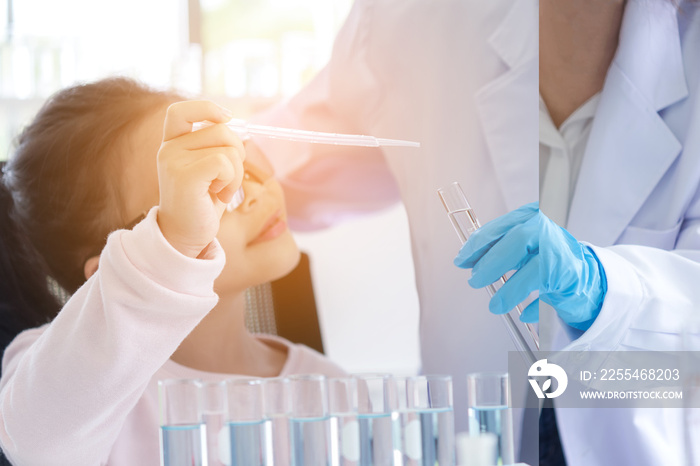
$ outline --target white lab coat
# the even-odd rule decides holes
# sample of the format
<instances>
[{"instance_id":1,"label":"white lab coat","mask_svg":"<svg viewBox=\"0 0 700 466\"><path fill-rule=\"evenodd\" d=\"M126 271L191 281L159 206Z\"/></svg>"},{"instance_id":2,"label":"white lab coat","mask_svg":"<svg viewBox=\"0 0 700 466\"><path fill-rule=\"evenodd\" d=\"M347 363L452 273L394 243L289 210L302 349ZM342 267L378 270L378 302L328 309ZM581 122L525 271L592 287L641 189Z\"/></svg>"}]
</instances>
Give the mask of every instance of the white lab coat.
<instances>
[{"instance_id":1,"label":"white lab coat","mask_svg":"<svg viewBox=\"0 0 700 466\"><path fill-rule=\"evenodd\" d=\"M401 199L406 204L421 312L420 325L422 372L453 375L457 431L467 430L466 373L478 371L507 371L507 352L514 349L502 321L488 312L488 293L467 286L468 272L458 269L451 263L460 246L435 190L459 180L483 224L538 197L537 138L538 111L537 8L536 0L357 0L335 43L331 62L303 92L257 121L290 127L420 141L420 149L393 148L363 149L317 145L304 146L268 139L257 142L274 163L285 187L292 225L302 229L322 227L346 216L376 210ZM519 417L514 423L519 432Z\"/></svg>"},{"instance_id":2,"label":"white lab coat","mask_svg":"<svg viewBox=\"0 0 700 466\"><path fill-rule=\"evenodd\" d=\"M600 314L589 330L582 334L560 331L555 339L565 350L681 350L680 332L689 315L700 311L700 100L700 8L686 3L677 11L670 1L659 0L628 0L623 20L618 49L605 81L570 209L567 228L577 239L590 243L603 265L608 281L608 291ZM599 410L557 409L557 417L560 434L569 466L672 465L682 464L681 410L639 409Z\"/></svg>"}]
</instances>

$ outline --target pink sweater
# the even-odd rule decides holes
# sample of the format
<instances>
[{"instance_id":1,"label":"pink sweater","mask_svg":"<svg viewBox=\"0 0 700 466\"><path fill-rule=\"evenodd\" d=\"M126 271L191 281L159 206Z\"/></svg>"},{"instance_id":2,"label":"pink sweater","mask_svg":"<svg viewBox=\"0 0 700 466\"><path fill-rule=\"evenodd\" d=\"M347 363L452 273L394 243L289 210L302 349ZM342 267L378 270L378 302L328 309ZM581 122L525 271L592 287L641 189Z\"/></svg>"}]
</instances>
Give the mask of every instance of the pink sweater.
<instances>
[{"instance_id":1,"label":"pink sweater","mask_svg":"<svg viewBox=\"0 0 700 466\"><path fill-rule=\"evenodd\" d=\"M215 240L205 259L191 259L175 251L163 237L156 222L157 208L153 208L145 220L131 231L121 230L111 234L100 258L99 270L75 294L50 324L21 333L5 351L0 383L0 443L7 457L15 464L24 466L71 465L96 465L155 466L159 464L157 380L167 378L199 378L205 380L224 380L232 375L208 373L181 366L169 359L180 343L218 301L212 285L225 263L224 252ZM288 357L281 374L318 373L335 376L345 373L317 352L277 337L260 336L267 344L287 346Z\"/></svg>"}]
</instances>

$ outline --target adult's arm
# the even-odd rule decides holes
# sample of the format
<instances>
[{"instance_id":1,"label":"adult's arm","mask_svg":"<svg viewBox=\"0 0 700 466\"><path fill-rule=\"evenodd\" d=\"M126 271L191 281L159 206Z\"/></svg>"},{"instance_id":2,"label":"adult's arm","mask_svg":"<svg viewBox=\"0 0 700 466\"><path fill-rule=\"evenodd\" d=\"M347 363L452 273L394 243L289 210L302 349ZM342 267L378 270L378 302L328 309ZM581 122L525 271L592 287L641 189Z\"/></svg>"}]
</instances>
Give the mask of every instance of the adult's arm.
<instances>
[{"instance_id":1,"label":"adult's arm","mask_svg":"<svg viewBox=\"0 0 700 466\"><path fill-rule=\"evenodd\" d=\"M268 138L254 138L252 142L271 161L284 188L287 200L290 223L295 229L308 230L327 226L344 219L383 209L401 200L398 189L381 149L301 143ZM292 98L253 118L258 123L300 129L352 134L367 134L378 137L397 138L392 134L370 134L375 131L373 125L380 112L398 110L382 108L383 95L387 91L386 84L379 81L369 63L371 33L377 21L372 15L372 0L358 0L354 4L343 26L337 35L330 61L308 85ZM254 161L256 148L248 144L246 149L248 161ZM372 53L391 53L391 50L373 50Z\"/></svg>"},{"instance_id":2,"label":"adult's arm","mask_svg":"<svg viewBox=\"0 0 700 466\"><path fill-rule=\"evenodd\" d=\"M700 300L700 251L683 249L668 251L662 249L636 245L618 245L605 248L591 247L604 267L608 283L608 289L600 313L589 329L580 335L575 332L570 333L575 338L564 350L582 350L601 351L624 350L675 351L682 350L682 331L691 315L698 312ZM698 229L697 223L693 228Z\"/></svg>"}]
</instances>

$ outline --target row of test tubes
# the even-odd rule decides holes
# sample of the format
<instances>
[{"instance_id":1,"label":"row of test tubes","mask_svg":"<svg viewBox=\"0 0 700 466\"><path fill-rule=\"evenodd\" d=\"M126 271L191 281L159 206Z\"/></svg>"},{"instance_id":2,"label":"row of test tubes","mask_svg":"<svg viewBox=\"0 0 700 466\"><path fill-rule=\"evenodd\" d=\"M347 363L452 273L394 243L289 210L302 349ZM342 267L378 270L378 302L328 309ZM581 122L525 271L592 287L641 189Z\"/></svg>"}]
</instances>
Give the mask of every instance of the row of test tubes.
<instances>
[{"instance_id":1,"label":"row of test tubes","mask_svg":"<svg viewBox=\"0 0 700 466\"><path fill-rule=\"evenodd\" d=\"M387 374L360 374L336 378L310 374L276 378L234 378L218 382L210 382L188 379L172 379L159 381L161 421L161 465L166 466L426 466L455 466L456 458L452 381L450 376L431 375L397 377ZM508 406L507 374L495 374L497 380L492 383L490 374L472 374L469 381L470 403L470 436L487 433L494 438L483 465L512 464L512 423Z\"/></svg>"}]
</instances>

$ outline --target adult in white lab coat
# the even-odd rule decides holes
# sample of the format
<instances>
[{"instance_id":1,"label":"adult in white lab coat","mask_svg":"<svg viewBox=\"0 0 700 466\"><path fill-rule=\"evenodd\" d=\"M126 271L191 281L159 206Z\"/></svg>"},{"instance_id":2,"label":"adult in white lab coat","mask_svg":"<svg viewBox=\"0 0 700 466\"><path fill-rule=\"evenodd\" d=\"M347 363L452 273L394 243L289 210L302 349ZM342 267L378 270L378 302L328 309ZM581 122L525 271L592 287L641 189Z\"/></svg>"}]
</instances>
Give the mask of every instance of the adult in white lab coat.
<instances>
[{"instance_id":1,"label":"adult in white lab coat","mask_svg":"<svg viewBox=\"0 0 700 466\"><path fill-rule=\"evenodd\" d=\"M588 102L595 102L594 113L577 181L572 192L566 228L577 239L591 243L606 272L608 289L600 314L589 330L570 344L567 349L633 349L666 350L680 348L679 330L689 313L700 308L700 290L697 285L700 275L700 105L700 9L692 4L684 4L678 9L665 0L628 0L622 21L618 48L601 92Z\"/></svg>"},{"instance_id":2,"label":"adult in white lab coat","mask_svg":"<svg viewBox=\"0 0 700 466\"><path fill-rule=\"evenodd\" d=\"M569 202L568 215L558 221L577 239L591 244L606 273L608 289L599 315L587 331L578 334L555 327L554 346L571 350L681 350L680 332L690 313L700 312L700 105L700 7L687 1L677 7L667 0L628 0L624 8L617 50L607 72L603 89L560 125L561 142L573 136L581 146L564 151L543 123L543 146L550 159L580 155L580 173L569 172L572 181L568 187L559 187L560 196ZM682 464L681 410L558 410L556 415L568 465L643 465ZM558 183L545 178L553 174L542 173L543 190ZM584 135L572 136L578 125ZM550 197L548 206L558 209ZM543 191L542 210L546 201Z\"/></svg>"},{"instance_id":3,"label":"adult in white lab coat","mask_svg":"<svg viewBox=\"0 0 700 466\"><path fill-rule=\"evenodd\" d=\"M527 229L527 223L516 222L496 243L509 245L516 252L518 242L531 245L538 240L538 252L530 258L540 262L530 283L539 282L540 298L553 306L557 314L540 311L542 340L551 342L553 349L589 351L680 350L682 327L691 314L700 312L700 121L700 6L686 2L677 7L666 0L622 0L615 2L565 2L542 0L540 4L540 86L542 97L540 133L541 153L541 209L561 226L536 213L539 229ZM684 464L681 410L643 409L557 409L557 420L568 466L591 466ZM528 265L522 265L508 283L527 282ZM481 258L464 257L457 261L474 268L473 281ZM491 227L486 226L469 241L481 241ZM498 220L505 223L512 213Z\"/></svg>"},{"instance_id":4,"label":"adult in white lab coat","mask_svg":"<svg viewBox=\"0 0 700 466\"><path fill-rule=\"evenodd\" d=\"M256 141L266 155L272 159L286 191L292 227L307 229L322 227L349 216L375 211L402 199L408 216L421 312L420 325L422 372L452 374L454 381L457 431L467 430L466 373L478 371L507 370L507 352L514 349L502 321L487 313L488 293L465 286L465 274L451 265L459 244L435 190L454 181L460 182L483 223L537 198L537 3L533 0L466 1L462 0L357 0L336 40L330 64L299 95L257 120L281 126L420 141L420 149L395 148L365 149L319 145L294 145L270 139Z\"/></svg>"}]
</instances>

